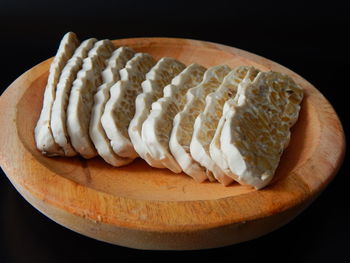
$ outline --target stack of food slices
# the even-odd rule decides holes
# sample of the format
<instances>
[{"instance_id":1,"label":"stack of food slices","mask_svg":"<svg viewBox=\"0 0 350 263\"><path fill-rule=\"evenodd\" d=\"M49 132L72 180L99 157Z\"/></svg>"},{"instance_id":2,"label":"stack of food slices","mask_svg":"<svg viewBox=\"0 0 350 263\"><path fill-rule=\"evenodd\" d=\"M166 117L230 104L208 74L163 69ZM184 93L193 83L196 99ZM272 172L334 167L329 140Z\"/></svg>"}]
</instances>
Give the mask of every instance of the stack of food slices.
<instances>
[{"instance_id":1,"label":"stack of food slices","mask_svg":"<svg viewBox=\"0 0 350 263\"><path fill-rule=\"evenodd\" d=\"M74 33L70 32L63 37L51 66L44 97L42 110L34 132L37 148L46 156L74 156L78 154L87 159L100 155L108 164L118 167L129 164L137 157L143 158L151 167L170 169L174 174L183 172L199 182L216 180L226 186L234 181L260 189L267 185L273 177L284 149L288 146L291 134L290 129L297 120L304 91L287 75L276 72L261 72L256 68L243 65L232 69L226 65L217 65L207 69L195 63L187 66L173 58L164 57L157 61L149 54L136 52L128 47L115 47L110 40L97 40L93 38L80 42Z\"/></svg>"}]
</instances>

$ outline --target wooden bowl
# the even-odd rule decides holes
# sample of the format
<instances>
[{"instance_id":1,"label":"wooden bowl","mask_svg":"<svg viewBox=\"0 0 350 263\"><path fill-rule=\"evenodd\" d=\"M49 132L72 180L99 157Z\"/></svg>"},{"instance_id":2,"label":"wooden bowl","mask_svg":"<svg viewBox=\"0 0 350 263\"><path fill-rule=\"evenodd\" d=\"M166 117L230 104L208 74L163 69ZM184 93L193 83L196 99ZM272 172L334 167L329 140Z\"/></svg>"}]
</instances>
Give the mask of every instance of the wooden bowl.
<instances>
[{"instance_id":1,"label":"wooden bowl","mask_svg":"<svg viewBox=\"0 0 350 263\"><path fill-rule=\"evenodd\" d=\"M262 70L272 70L287 73L306 90L299 119L292 129L292 136L290 144L283 155L274 180L271 185L260 191L236 184L225 187L217 183L197 183L185 174L175 174L165 169L155 169L150 167L142 160L138 159L126 167L114 168L99 158L88 160L79 157L71 158L49 158L42 155L35 147L33 131L42 106L43 93L47 79L49 66L52 59L44 61L23 74L5 91L0 100L0 154L0 164L11 182L25 199L41 212L56 222L77 232L96 239L124 246L142 249L200 249L224 246L256 238L278 228L291 220L310 204L333 178L342 162L345 149L345 140L341 124L333 108L318 90L297 74L274 62L238 49L214 43L193 40L169 38L132 38L113 41L116 46L127 45L138 51L149 53L158 59L164 56L173 57L187 64L195 62L207 67L219 64L226 64L232 67L240 65L252 65Z\"/></svg>"}]
</instances>

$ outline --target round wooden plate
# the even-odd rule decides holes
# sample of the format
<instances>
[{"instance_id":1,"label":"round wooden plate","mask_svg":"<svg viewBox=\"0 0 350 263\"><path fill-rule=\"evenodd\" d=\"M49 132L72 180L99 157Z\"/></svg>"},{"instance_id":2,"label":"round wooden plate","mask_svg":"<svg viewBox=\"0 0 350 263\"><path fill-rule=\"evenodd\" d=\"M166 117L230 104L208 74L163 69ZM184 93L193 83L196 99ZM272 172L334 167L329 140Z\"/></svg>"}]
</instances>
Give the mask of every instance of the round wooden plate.
<instances>
[{"instance_id":1,"label":"round wooden plate","mask_svg":"<svg viewBox=\"0 0 350 263\"><path fill-rule=\"evenodd\" d=\"M214 43L184 39L166 38L132 38L113 41L116 46L125 45L132 47L137 51L150 53L157 59L166 56L173 57L187 64L195 62L207 67L224 64L234 67L240 65L252 65L262 70L272 70L287 73L306 90L298 122L292 129L292 136L290 144L283 155L274 180L271 185L260 191L236 184L226 187L216 183L197 183L184 174L174 174L165 169L153 169L140 159L125 167L117 168L112 167L99 158L85 160L79 157L71 158L49 158L42 155L35 147L33 131L41 109L44 90L48 75L49 66L52 59L47 60L34 67L22 75L5 91L0 100L0 165L12 183L24 198L40 211L58 223L84 235L111 243L129 247L144 249L201 249L228 245L252 239L272 231L287 223L310 204L335 175L343 159L345 148L345 140L341 124L333 108L318 90L297 74L274 62L238 49Z\"/></svg>"}]
</instances>

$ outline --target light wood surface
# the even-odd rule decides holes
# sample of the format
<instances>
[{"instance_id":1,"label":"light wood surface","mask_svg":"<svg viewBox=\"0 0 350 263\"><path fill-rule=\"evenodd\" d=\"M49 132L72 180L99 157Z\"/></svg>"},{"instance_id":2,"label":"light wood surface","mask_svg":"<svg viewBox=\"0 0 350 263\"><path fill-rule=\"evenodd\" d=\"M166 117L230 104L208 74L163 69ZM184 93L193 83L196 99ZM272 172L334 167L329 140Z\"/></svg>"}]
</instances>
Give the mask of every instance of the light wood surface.
<instances>
[{"instance_id":1,"label":"light wood surface","mask_svg":"<svg viewBox=\"0 0 350 263\"><path fill-rule=\"evenodd\" d=\"M232 67L240 65L252 65L262 70L273 70L289 74L295 81L305 89L305 94L299 120L292 129L292 138L289 146L284 153L272 184L260 191L236 184L226 187L216 183L198 183L183 174L174 174L165 169L153 169L140 159L123 168L114 168L99 158L88 160L79 157L71 158L49 158L41 155L35 148L33 131L41 109L44 88L47 80L49 65L52 59L44 61L23 74L4 93L0 99L0 164L9 179L19 192L36 208L56 222L75 231L96 239L119 245L143 249L201 249L228 245L252 239L272 231L287 223L311 203L334 177L343 159L345 148L345 140L341 124L331 105L316 88L297 74L274 62L238 49L214 43L192 40L169 38L133 38L113 41L116 46L127 45L138 51L149 53L158 59L164 56L176 58L186 64L195 62L207 67L219 64L226 64Z\"/></svg>"}]
</instances>

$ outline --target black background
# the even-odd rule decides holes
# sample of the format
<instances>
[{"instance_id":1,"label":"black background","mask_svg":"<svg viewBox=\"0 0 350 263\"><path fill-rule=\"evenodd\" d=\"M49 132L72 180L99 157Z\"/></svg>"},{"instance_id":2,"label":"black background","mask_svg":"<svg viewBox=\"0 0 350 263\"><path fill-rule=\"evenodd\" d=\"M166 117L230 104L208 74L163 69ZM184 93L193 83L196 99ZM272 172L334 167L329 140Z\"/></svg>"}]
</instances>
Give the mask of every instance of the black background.
<instances>
[{"instance_id":1,"label":"black background","mask_svg":"<svg viewBox=\"0 0 350 263\"><path fill-rule=\"evenodd\" d=\"M1 92L22 73L38 63L54 55L62 35L68 31L75 31L82 40L89 37L114 39L132 37L165 36L189 38L216 42L240 48L271 59L295 71L316 86L334 106L348 135L349 129L349 98L346 92L350 89L349 40L349 8L342 1L327 1L323 3L312 1L166 1L107 1L103 0L85 1L50 1L0 0L0 86ZM141 260L147 262L157 257L163 260L183 260L187 259L216 261L225 259L234 261L261 260L291 262L349 262L348 252L350 231L349 200L349 158L346 156L343 166L333 181L316 201L304 212L289 224L274 232L258 239L233 246L211 250L174 252L142 251L106 244L77 234L53 222L29 205L16 191L2 172L0 172L0 262L89 262L113 260Z\"/></svg>"}]
</instances>

